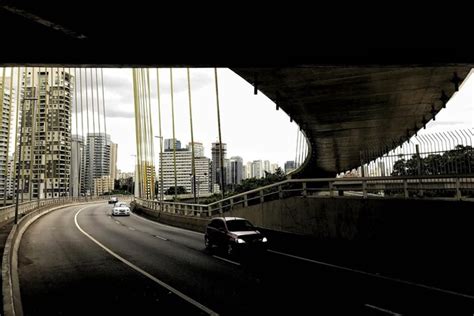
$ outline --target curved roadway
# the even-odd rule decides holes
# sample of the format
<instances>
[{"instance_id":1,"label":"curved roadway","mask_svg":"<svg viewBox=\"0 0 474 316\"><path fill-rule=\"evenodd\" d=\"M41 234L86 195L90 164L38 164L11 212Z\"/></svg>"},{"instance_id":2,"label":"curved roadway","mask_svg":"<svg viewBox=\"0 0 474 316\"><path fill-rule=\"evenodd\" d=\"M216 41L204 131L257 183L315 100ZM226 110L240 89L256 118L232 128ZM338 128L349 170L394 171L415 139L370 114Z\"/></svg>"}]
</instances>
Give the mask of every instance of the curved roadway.
<instances>
[{"instance_id":1,"label":"curved roadway","mask_svg":"<svg viewBox=\"0 0 474 316\"><path fill-rule=\"evenodd\" d=\"M270 251L258 257L240 258L230 258L216 250L210 253L204 249L202 234L168 226L153 222L133 214L129 217L110 217L111 206L102 203L88 206L73 206L48 214L32 224L23 237L19 252L19 270L21 294L25 315L91 315L95 314L128 315L203 315L207 314L236 315L274 314L297 315L321 314L325 315L350 314L378 315L415 313L463 311L471 315L474 311L474 301L472 297L449 293L339 268Z\"/></svg>"}]
</instances>

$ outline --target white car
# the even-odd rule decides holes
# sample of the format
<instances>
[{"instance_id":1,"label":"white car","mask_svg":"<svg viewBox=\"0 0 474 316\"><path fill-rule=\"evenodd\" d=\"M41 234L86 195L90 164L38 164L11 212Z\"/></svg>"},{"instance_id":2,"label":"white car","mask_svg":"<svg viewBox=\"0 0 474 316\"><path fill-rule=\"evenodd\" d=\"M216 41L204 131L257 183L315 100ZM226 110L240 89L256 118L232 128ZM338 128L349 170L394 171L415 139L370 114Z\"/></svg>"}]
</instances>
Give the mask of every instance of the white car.
<instances>
[{"instance_id":1,"label":"white car","mask_svg":"<svg viewBox=\"0 0 474 316\"><path fill-rule=\"evenodd\" d=\"M116 203L118 204L114 206L112 210L112 215L115 216L123 215L126 216L130 216L130 208L124 203Z\"/></svg>"}]
</instances>

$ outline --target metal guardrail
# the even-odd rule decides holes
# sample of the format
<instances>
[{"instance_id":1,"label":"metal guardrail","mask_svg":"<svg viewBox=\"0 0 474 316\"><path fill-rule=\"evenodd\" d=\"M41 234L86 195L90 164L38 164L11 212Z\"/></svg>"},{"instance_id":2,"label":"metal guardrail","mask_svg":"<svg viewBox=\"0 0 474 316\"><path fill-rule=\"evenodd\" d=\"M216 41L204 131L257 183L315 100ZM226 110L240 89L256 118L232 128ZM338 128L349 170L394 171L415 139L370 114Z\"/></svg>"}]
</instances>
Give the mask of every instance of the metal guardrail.
<instances>
[{"instance_id":1,"label":"metal guardrail","mask_svg":"<svg viewBox=\"0 0 474 316\"><path fill-rule=\"evenodd\" d=\"M152 201L138 198L134 199L137 204L152 210L173 214L202 217L209 217L229 211L236 207L245 207L274 200L297 196L308 197L325 197L334 198L347 196L365 198L400 198L404 199L415 198L442 198L460 200L474 197L474 174L464 175L410 176L400 177L330 178L302 179L290 179L239 194L208 204L192 204L188 203Z\"/></svg>"},{"instance_id":2,"label":"metal guardrail","mask_svg":"<svg viewBox=\"0 0 474 316\"><path fill-rule=\"evenodd\" d=\"M44 206L65 204L69 203L93 201L108 200L111 196L96 196L94 197L68 197L54 198L34 200L29 201L25 202L19 204L18 211L19 216L26 214L33 210ZM7 206L0 207L0 222L3 222L14 217L15 215L15 204ZM119 197L124 195L113 195Z\"/></svg>"}]
</instances>

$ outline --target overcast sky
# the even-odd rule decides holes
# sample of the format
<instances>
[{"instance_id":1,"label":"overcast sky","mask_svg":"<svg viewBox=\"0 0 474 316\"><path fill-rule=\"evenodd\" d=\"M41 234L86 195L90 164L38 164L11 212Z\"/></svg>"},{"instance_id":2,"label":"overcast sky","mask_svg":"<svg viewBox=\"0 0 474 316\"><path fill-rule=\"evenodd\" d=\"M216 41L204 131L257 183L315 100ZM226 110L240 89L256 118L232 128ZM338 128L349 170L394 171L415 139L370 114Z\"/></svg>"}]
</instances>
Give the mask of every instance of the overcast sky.
<instances>
[{"instance_id":1,"label":"overcast sky","mask_svg":"<svg viewBox=\"0 0 474 316\"><path fill-rule=\"evenodd\" d=\"M245 162L255 160L269 160L282 166L286 160L295 160L297 127L282 110L276 111L274 103L261 93L253 95L253 87L239 76L227 69L218 69L222 139L227 145L227 158L234 156L241 156ZM118 168L124 171L133 171L135 159L131 155L136 153L133 105L132 69L104 69L104 76L107 122L107 131L114 142L118 143ZM194 140L204 144L206 157L211 157L211 143L218 140L218 134L214 74L214 69L191 69ZM185 146L190 140L190 128L186 68L173 69L176 138ZM172 138L169 68L160 69L160 86L162 109L162 132L164 138ZM156 90L156 69L150 69L152 97L154 135L158 135L158 120ZM158 157L159 143L155 142L155 157Z\"/></svg>"},{"instance_id":2,"label":"overcast sky","mask_svg":"<svg viewBox=\"0 0 474 316\"><path fill-rule=\"evenodd\" d=\"M229 69L218 69L222 136L223 142L228 144L227 158L234 156L241 156L245 162L255 160L269 160L282 166L286 160L295 160L297 127L282 110L276 111L274 103L261 93L254 95L252 86ZM132 69L104 69L104 76L107 122L107 131L114 142L119 144L118 151L118 168L125 172L134 170L135 158L130 155L136 154L133 103ZM214 69L191 69L192 102L193 106L194 140L204 144L206 157L211 157L210 151L211 143L218 140L217 118L214 79ZM419 133L427 133L435 131L468 128L474 127L474 76L471 75L463 84L460 90L436 116L436 121L430 121L427 125L427 129ZM176 136L184 147L190 140L188 97L186 75L186 68L173 69ZM163 138L172 138L169 68L160 69ZM156 91L156 69L150 69L152 97L154 135L158 135L158 121ZM158 157L159 144L155 142L155 157Z\"/></svg>"}]
</instances>

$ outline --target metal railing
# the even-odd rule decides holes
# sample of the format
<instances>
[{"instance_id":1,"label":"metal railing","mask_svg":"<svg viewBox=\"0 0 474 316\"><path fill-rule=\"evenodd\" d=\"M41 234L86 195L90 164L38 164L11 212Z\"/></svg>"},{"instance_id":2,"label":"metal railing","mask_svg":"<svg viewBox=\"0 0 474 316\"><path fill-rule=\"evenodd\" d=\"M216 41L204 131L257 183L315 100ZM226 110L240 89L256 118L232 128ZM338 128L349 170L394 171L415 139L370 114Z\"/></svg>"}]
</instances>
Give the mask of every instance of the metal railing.
<instances>
[{"instance_id":1,"label":"metal railing","mask_svg":"<svg viewBox=\"0 0 474 316\"><path fill-rule=\"evenodd\" d=\"M445 175L423 176L384 177L303 179L290 179L239 194L208 204L196 204L173 202L163 202L134 198L135 202L139 205L154 211L161 211L167 213L189 216L208 217L226 212L239 207L245 207L270 201L298 196L303 197L321 197L332 198L349 197L372 198L433 199L474 200L474 175Z\"/></svg>"}]
</instances>

